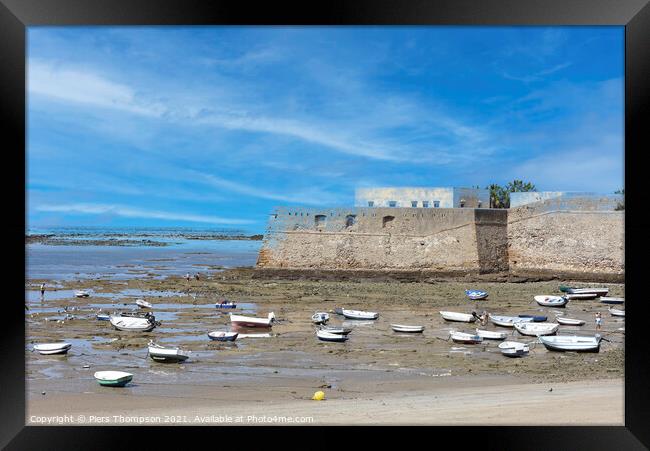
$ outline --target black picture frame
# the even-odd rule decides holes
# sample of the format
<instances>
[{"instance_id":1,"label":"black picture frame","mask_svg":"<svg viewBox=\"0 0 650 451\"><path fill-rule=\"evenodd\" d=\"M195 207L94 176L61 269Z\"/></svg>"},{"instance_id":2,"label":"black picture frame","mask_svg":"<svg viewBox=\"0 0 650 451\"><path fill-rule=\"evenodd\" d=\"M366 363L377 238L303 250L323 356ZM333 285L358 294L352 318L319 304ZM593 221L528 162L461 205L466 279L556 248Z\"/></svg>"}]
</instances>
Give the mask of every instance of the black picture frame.
<instances>
[{"instance_id":1,"label":"black picture frame","mask_svg":"<svg viewBox=\"0 0 650 451\"><path fill-rule=\"evenodd\" d=\"M4 129L5 157L12 156L12 163L6 163L3 179L5 197L13 208L3 221L9 254L5 273L12 283L4 302L5 318L12 318L0 327L3 362L0 385L0 445L9 449L116 449L116 432L128 449L144 444L155 446L152 436L168 445L174 441L176 428L150 427L127 428L105 427L47 427L25 426L25 394L24 311L17 299L25 293L17 282L26 275L17 262L25 257L24 237L26 220L25 174L25 71L26 27L44 25L267 25L545 25L625 25L625 167L626 211L625 228L626 254L626 291L627 304L625 371L625 427L462 427L438 427L424 434L436 434L436 439L450 438L455 448L503 449L590 449L646 449L650 444L650 374L643 320L643 284L649 220L643 211L644 200L642 155L649 149L648 128L642 119L648 111L650 69L650 7L647 0L482 0L414 1L370 0L290 3L286 2L251 3L231 0L113 0L0 0L0 119ZM183 428L183 435L214 434L214 428ZM266 428L273 442L289 433L285 428ZM377 433L391 430L382 427Z\"/></svg>"}]
</instances>

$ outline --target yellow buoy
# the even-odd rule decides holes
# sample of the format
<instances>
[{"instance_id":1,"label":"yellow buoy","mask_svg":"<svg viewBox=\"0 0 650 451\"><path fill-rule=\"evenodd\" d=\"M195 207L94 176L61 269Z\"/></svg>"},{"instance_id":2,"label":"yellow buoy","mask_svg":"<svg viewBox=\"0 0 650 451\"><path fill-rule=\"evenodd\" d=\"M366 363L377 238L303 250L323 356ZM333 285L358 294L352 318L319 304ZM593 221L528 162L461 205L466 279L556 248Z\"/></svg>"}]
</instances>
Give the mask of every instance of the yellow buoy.
<instances>
[{"instance_id":1,"label":"yellow buoy","mask_svg":"<svg viewBox=\"0 0 650 451\"><path fill-rule=\"evenodd\" d=\"M324 399L325 397L325 393L322 391L316 391L311 399L319 401Z\"/></svg>"}]
</instances>

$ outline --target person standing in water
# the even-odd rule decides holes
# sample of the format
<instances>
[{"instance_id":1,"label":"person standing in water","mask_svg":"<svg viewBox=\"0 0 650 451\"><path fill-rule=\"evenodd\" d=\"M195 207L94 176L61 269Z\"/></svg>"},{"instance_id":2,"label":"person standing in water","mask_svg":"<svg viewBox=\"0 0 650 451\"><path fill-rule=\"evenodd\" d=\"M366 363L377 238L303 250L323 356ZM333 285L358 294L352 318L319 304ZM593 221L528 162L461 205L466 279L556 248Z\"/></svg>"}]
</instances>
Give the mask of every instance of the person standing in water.
<instances>
[{"instance_id":1,"label":"person standing in water","mask_svg":"<svg viewBox=\"0 0 650 451\"><path fill-rule=\"evenodd\" d=\"M45 289L45 285L43 282L40 286L41 299L45 298L44 297Z\"/></svg>"}]
</instances>

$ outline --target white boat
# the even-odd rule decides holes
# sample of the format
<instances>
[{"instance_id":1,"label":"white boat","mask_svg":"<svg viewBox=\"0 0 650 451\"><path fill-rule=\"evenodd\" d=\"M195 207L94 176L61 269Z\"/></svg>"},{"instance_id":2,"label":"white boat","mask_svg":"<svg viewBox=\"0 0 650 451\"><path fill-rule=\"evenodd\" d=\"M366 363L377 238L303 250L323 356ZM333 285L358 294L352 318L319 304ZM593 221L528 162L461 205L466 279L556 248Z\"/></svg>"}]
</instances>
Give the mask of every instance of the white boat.
<instances>
[{"instance_id":1,"label":"white boat","mask_svg":"<svg viewBox=\"0 0 650 451\"><path fill-rule=\"evenodd\" d=\"M533 322L534 318L532 317L517 317L509 316L489 315L489 318L492 323L498 326L507 327L513 327L517 323L524 323Z\"/></svg>"},{"instance_id":2,"label":"white boat","mask_svg":"<svg viewBox=\"0 0 650 451\"><path fill-rule=\"evenodd\" d=\"M326 331L322 330L319 330L315 333L319 340L323 341L332 342L343 342L347 340L349 340L348 339L347 335L330 333Z\"/></svg>"},{"instance_id":3,"label":"white boat","mask_svg":"<svg viewBox=\"0 0 650 451\"><path fill-rule=\"evenodd\" d=\"M543 323L545 322L537 323L515 323L514 327L520 334L532 336L551 335L556 333L559 327L559 324L553 323Z\"/></svg>"},{"instance_id":4,"label":"white boat","mask_svg":"<svg viewBox=\"0 0 650 451\"><path fill-rule=\"evenodd\" d=\"M264 327L268 328L272 327L272 324L275 319L275 316L273 312L270 312L266 318L252 317L230 313L230 318L232 326L243 327Z\"/></svg>"},{"instance_id":5,"label":"white boat","mask_svg":"<svg viewBox=\"0 0 650 451\"><path fill-rule=\"evenodd\" d=\"M100 321L110 321L110 315L105 313L97 313L96 315L96 319Z\"/></svg>"},{"instance_id":6,"label":"white boat","mask_svg":"<svg viewBox=\"0 0 650 451\"><path fill-rule=\"evenodd\" d=\"M333 326L327 326L325 327L321 327L320 330L333 334L348 335L353 330L350 328L341 327Z\"/></svg>"},{"instance_id":7,"label":"white boat","mask_svg":"<svg viewBox=\"0 0 650 451\"><path fill-rule=\"evenodd\" d=\"M601 339L601 335L591 336L583 336L555 335L557 336L539 337L540 342L548 349L554 351L565 351L588 352L598 352Z\"/></svg>"},{"instance_id":8,"label":"white boat","mask_svg":"<svg viewBox=\"0 0 650 451\"><path fill-rule=\"evenodd\" d=\"M153 305L143 299L137 299L135 302L135 304L139 306L141 308L147 308L152 309L153 307Z\"/></svg>"},{"instance_id":9,"label":"white boat","mask_svg":"<svg viewBox=\"0 0 650 451\"><path fill-rule=\"evenodd\" d=\"M613 308L609 308L608 310L612 316L623 317L625 317L625 311L623 310Z\"/></svg>"},{"instance_id":10,"label":"white boat","mask_svg":"<svg viewBox=\"0 0 650 451\"><path fill-rule=\"evenodd\" d=\"M425 327L423 326L402 325L396 324L391 324L391 326L392 330L396 332L409 333L422 333Z\"/></svg>"},{"instance_id":11,"label":"white boat","mask_svg":"<svg viewBox=\"0 0 650 451\"><path fill-rule=\"evenodd\" d=\"M454 342L459 343L470 344L474 344L481 343L483 339L480 336L462 332L450 331L450 337Z\"/></svg>"},{"instance_id":12,"label":"white boat","mask_svg":"<svg viewBox=\"0 0 650 451\"><path fill-rule=\"evenodd\" d=\"M167 348L150 341L148 345L148 352L150 357L154 360L159 362L174 363L185 361L189 356L186 352L183 351L178 348Z\"/></svg>"},{"instance_id":13,"label":"white boat","mask_svg":"<svg viewBox=\"0 0 650 451\"><path fill-rule=\"evenodd\" d=\"M564 307L569 300L566 296L556 296L538 295L533 297L537 303L542 306L555 307Z\"/></svg>"},{"instance_id":14,"label":"white boat","mask_svg":"<svg viewBox=\"0 0 650 451\"><path fill-rule=\"evenodd\" d=\"M521 357L528 354L530 349L528 344L511 341L507 341L500 343L498 347L503 355L510 357Z\"/></svg>"},{"instance_id":15,"label":"white boat","mask_svg":"<svg viewBox=\"0 0 650 451\"><path fill-rule=\"evenodd\" d=\"M67 353L70 348L71 348L72 344L63 342L64 343L45 343L34 345L33 349L41 354L45 355L58 354L63 354Z\"/></svg>"},{"instance_id":16,"label":"white boat","mask_svg":"<svg viewBox=\"0 0 650 451\"><path fill-rule=\"evenodd\" d=\"M623 304L624 302L624 298L616 297L600 297L600 302L608 304Z\"/></svg>"},{"instance_id":17,"label":"white boat","mask_svg":"<svg viewBox=\"0 0 650 451\"><path fill-rule=\"evenodd\" d=\"M467 296L470 300L482 300L487 298L488 297L488 293L484 291L480 290L465 290L465 292Z\"/></svg>"},{"instance_id":18,"label":"white boat","mask_svg":"<svg viewBox=\"0 0 650 451\"><path fill-rule=\"evenodd\" d=\"M594 298L599 297L594 293L578 293L570 294L572 293L568 293L564 295L567 299L572 300L580 299L585 300L596 299Z\"/></svg>"},{"instance_id":19,"label":"white boat","mask_svg":"<svg viewBox=\"0 0 650 451\"><path fill-rule=\"evenodd\" d=\"M90 293L88 291L84 290L76 290L74 293L75 297L89 297L90 295Z\"/></svg>"},{"instance_id":20,"label":"white boat","mask_svg":"<svg viewBox=\"0 0 650 451\"><path fill-rule=\"evenodd\" d=\"M218 331L208 332L208 336L211 340L220 341L235 341L239 335L239 333L235 332Z\"/></svg>"},{"instance_id":21,"label":"white boat","mask_svg":"<svg viewBox=\"0 0 650 451\"><path fill-rule=\"evenodd\" d=\"M94 373L94 376L100 385L107 386L118 387L122 387L132 380L133 374L120 371L99 371Z\"/></svg>"},{"instance_id":22,"label":"white boat","mask_svg":"<svg viewBox=\"0 0 650 451\"><path fill-rule=\"evenodd\" d=\"M124 331L134 331L145 332L153 330L156 326L156 322L149 319L149 318L126 316L119 316L111 315L109 321L116 329Z\"/></svg>"},{"instance_id":23,"label":"white boat","mask_svg":"<svg viewBox=\"0 0 650 451\"><path fill-rule=\"evenodd\" d=\"M311 318L313 323L316 324L326 324L328 320L329 321L330 317L328 313L322 312L318 312L311 316Z\"/></svg>"},{"instance_id":24,"label":"white boat","mask_svg":"<svg viewBox=\"0 0 650 451\"><path fill-rule=\"evenodd\" d=\"M569 288L566 293L573 294L593 294L597 296L606 296L608 293L608 288L596 288L591 287L587 288Z\"/></svg>"},{"instance_id":25,"label":"white boat","mask_svg":"<svg viewBox=\"0 0 650 451\"><path fill-rule=\"evenodd\" d=\"M484 339L504 340L507 337L508 333L506 332L490 331L486 330L482 330L477 328L476 331L477 335Z\"/></svg>"},{"instance_id":26,"label":"white boat","mask_svg":"<svg viewBox=\"0 0 650 451\"><path fill-rule=\"evenodd\" d=\"M242 338L270 338L273 336L269 333L254 333L250 334L246 333L240 333L237 338L239 339Z\"/></svg>"},{"instance_id":27,"label":"white boat","mask_svg":"<svg viewBox=\"0 0 650 451\"><path fill-rule=\"evenodd\" d=\"M557 322L562 325L573 325L580 326L585 324L585 321L577 319L568 318L560 316L557 316L556 319Z\"/></svg>"},{"instance_id":28,"label":"white boat","mask_svg":"<svg viewBox=\"0 0 650 451\"><path fill-rule=\"evenodd\" d=\"M361 311L355 310L342 309L342 313L344 317L348 319L369 320L374 320L378 318L379 314L376 312Z\"/></svg>"},{"instance_id":29,"label":"white boat","mask_svg":"<svg viewBox=\"0 0 650 451\"><path fill-rule=\"evenodd\" d=\"M478 318L473 314L469 314L447 311L439 311L442 318L448 321L465 322L474 322Z\"/></svg>"}]
</instances>

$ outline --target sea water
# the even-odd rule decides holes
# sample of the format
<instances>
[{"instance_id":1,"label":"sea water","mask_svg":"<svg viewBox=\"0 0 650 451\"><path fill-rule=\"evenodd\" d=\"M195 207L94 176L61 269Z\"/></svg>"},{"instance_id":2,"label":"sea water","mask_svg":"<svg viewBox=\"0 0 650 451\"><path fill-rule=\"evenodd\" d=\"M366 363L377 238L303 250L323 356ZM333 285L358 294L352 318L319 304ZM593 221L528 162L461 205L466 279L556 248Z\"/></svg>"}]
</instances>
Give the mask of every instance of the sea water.
<instances>
[{"instance_id":1,"label":"sea water","mask_svg":"<svg viewBox=\"0 0 650 451\"><path fill-rule=\"evenodd\" d=\"M213 272L219 268L254 266L262 241L217 239L223 235L241 235L245 233L238 230L174 228L119 228L67 227L63 228L30 228L28 234L52 234L58 239L70 241L115 239L124 240L146 240L167 244L163 246L153 246L138 243L125 246L113 245L54 245L31 243L26 245L26 272L29 279L61 280L95 278L127 279L146 276L155 277Z\"/></svg>"}]
</instances>

